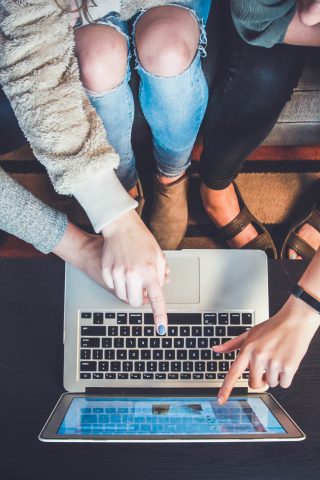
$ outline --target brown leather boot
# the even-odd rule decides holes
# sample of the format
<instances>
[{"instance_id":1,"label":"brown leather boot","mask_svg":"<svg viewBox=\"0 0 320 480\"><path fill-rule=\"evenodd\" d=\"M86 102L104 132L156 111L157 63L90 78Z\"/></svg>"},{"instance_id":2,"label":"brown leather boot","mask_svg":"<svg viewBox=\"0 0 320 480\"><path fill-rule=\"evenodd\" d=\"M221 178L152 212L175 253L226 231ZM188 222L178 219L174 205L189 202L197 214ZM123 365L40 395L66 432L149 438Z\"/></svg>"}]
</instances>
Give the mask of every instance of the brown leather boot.
<instances>
[{"instance_id":1,"label":"brown leather boot","mask_svg":"<svg viewBox=\"0 0 320 480\"><path fill-rule=\"evenodd\" d=\"M175 182L167 185L161 183L156 175L154 181L154 194L150 222L150 229L163 250L173 250L177 248L183 239L187 229L188 213L187 193L188 189L189 179L187 173Z\"/></svg>"}]
</instances>

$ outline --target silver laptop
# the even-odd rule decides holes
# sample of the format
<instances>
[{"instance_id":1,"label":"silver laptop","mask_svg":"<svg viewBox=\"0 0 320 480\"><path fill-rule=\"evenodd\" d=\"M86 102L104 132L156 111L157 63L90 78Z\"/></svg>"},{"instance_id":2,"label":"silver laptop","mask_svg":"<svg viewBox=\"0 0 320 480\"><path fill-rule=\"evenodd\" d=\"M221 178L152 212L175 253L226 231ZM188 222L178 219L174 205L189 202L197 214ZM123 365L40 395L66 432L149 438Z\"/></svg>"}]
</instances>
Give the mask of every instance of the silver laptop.
<instances>
[{"instance_id":1,"label":"silver laptop","mask_svg":"<svg viewBox=\"0 0 320 480\"><path fill-rule=\"evenodd\" d=\"M70 265L66 265L65 288L64 348L64 388L77 395L62 398L40 436L42 440L86 439L95 437L92 430L90 436L73 434L67 429L61 436L55 430L58 417L61 425L63 415L68 415L72 421L78 420L90 425L89 419L98 421L92 409L100 412L106 423L111 422L105 411L112 412L117 404L120 411L128 413L128 399L147 392L147 397L140 398L140 409L144 402L152 401L166 392L179 391L178 400L181 404L181 395L188 389L198 392L210 389L209 398L219 389L235 357L235 353L219 354L212 351L212 347L244 332L268 318L268 275L266 255L262 251L230 250L183 250L167 253L171 274L171 282L164 288L168 314L168 334L160 338L155 331L152 312L148 304L138 308L128 306L93 282L81 272ZM248 384L248 371L244 373L236 385L235 394L245 396L249 393ZM304 438L302 433L295 425L295 434L287 430L281 433L279 438ZM109 403L100 410L98 405L102 398ZM170 395L161 403L166 404L174 399ZM115 437L106 435L103 439L115 441ZM178 408L176 404L170 409L173 413ZM126 404L121 406L121 397ZM268 404L276 405L271 399ZM103 440L99 434L96 439ZM263 415L268 418L267 410ZM190 397L185 401L190 404ZM123 439L129 440L124 434ZM160 439L159 433L155 438ZM158 415L158 419L165 417Z\"/></svg>"}]
</instances>

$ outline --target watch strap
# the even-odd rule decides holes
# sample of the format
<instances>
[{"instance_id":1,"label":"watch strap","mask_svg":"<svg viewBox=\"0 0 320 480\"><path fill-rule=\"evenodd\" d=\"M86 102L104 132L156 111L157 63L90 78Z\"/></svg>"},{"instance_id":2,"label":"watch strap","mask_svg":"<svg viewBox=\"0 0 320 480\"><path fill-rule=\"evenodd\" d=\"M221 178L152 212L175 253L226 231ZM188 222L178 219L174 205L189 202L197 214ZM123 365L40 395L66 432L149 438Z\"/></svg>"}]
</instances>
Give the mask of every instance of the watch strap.
<instances>
[{"instance_id":1,"label":"watch strap","mask_svg":"<svg viewBox=\"0 0 320 480\"><path fill-rule=\"evenodd\" d=\"M291 292L295 297L300 299L303 301L320 314L320 301L315 298L310 294L304 290L301 286L297 284L293 288Z\"/></svg>"}]
</instances>

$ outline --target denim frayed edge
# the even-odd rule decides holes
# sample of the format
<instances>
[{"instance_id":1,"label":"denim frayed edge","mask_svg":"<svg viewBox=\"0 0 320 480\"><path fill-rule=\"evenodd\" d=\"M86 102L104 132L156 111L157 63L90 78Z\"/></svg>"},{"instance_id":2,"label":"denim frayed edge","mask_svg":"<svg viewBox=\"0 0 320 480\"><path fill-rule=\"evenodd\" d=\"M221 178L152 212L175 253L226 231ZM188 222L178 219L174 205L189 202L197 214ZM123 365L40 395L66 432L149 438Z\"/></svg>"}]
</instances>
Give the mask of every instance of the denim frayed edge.
<instances>
[{"instance_id":1,"label":"denim frayed edge","mask_svg":"<svg viewBox=\"0 0 320 480\"><path fill-rule=\"evenodd\" d=\"M198 52L200 52L200 56L204 58L207 56L206 48L207 46L207 38L206 27L202 18L199 18L195 10L179 4L175 3L169 3L163 6L173 6L181 8L186 10L192 14L197 21L199 26L200 34L198 49ZM141 69L145 73L150 75L155 76L146 71L142 66L139 60L137 50L135 38L136 28L138 22L145 13L155 7L140 9L134 21L132 28L132 40L134 49L135 65L135 69L137 70ZM197 56L195 54L195 59ZM192 62L188 68L191 66Z\"/></svg>"}]
</instances>

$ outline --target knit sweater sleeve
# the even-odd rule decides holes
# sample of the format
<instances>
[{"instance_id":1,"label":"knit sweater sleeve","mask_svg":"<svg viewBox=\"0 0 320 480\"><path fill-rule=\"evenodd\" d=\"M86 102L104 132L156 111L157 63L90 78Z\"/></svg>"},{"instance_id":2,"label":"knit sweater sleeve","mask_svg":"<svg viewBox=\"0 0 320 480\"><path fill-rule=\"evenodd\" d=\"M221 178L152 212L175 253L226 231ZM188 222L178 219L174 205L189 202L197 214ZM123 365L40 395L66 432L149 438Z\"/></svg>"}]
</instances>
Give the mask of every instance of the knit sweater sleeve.
<instances>
[{"instance_id":1,"label":"knit sweater sleeve","mask_svg":"<svg viewBox=\"0 0 320 480\"><path fill-rule=\"evenodd\" d=\"M0 229L17 237L31 244L43 253L50 253L62 238L65 232L68 221L65 214L51 208L35 197L0 168Z\"/></svg>"},{"instance_id":2,"label":"knit sweater sleeve","mask_svg":"<svg viewBox=\"0 0 320 480\"><path fill-rule=\"evenodd\" d=\"M296 10L296 0L230 0L232 18L235 26L240 36L249 44L270 48L276 44L283 42L287 29L295 14Z\"/></svg>"},{"instance_id":3,"label":"knit sweater sleeve","mask_svg":"<svg viewBox=\"0 0 320 480\"><path fill-rule=\"evenodd\" d=\"M59 5L69 7L69 0L0 0L0 82L15 112L20 126L30 143L35 155L46 168L57 192L64 194L73 194L84 208L97 232L113 220L129 210L135 208L136 204L126 192L120 183L114 170L118 166L119 158L108 142L103 125L87 98L79 78L79 69L74 53L74 35L69 26L70 14L64 12Z\"/></svg>"}]
</instances>

